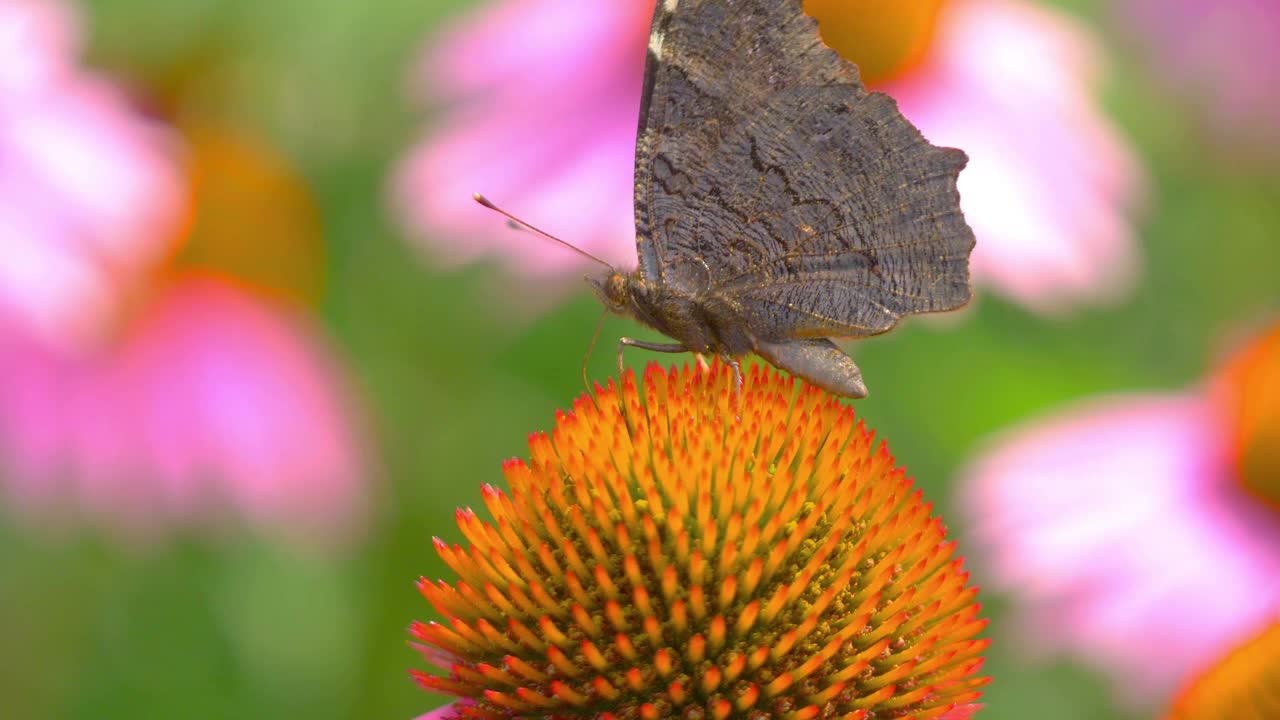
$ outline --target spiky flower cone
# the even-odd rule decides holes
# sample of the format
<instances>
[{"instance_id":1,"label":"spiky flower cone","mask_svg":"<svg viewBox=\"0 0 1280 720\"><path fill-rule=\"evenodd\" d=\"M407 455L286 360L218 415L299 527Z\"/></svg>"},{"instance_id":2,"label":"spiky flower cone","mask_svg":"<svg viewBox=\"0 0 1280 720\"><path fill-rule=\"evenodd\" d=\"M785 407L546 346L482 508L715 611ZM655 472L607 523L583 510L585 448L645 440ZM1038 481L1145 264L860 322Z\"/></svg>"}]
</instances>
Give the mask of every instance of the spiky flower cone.
<instances>
[{"instance_id":1,"label":"spiky flower cone","mask_svg":"<svg viewBox=\"0 0 1280 720\"><path fill-rule=\"evenodd\" d=\"M973 639L984 628L968 578L942 525L882 444L878 448L849 408L819 390L753 368L739 398L726 368L664 372L651 365L639 390L629 374L620 391L611 386L558 417L553 433L530 437L531 461L511 460L504 467L510 494L485 486L482 498L495 521L486 523L467 509L456 516L469 548L437 542L437 551L460 578L456 583L420 581L420 590L445 620L412 625L423 655L447 674L413 673L422 686L465 699L432 717L517 718L724 718L804 720L818 718L969 718L986 679L976 676L987 641Z\"/></svg>"},{"instance_id":2,"label":"spiky flower cone","mask_svg":"<svg viewBox=\"0 0 1280 720\"><path fill-rule=\"evenodd\" d=\"M1236 649L1219 663L1187 686L1179 695L1169 716L1169 720L1273 720L1280 717L1280 620L1257 636Z\"/></svg>"}]
</instances>

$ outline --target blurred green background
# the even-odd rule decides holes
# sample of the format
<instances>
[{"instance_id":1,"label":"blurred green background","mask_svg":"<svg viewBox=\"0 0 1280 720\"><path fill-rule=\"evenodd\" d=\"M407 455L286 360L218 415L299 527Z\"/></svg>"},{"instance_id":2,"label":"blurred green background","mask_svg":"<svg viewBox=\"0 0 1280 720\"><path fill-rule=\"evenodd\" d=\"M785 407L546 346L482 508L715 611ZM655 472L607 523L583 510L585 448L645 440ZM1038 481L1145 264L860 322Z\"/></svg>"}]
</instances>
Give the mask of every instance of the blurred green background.
<instances>
[{"instance_id":1,"label":"blurred green background","mask_svg":"<svg viewBox=\"0 0 1280 720\"><path fill-rule=\"evenodd\" d=\"M221 67L216 87L203 89L211 112L261 133L302 170L319 205L328 258L321 319L349 366L370 416L379 484L366 538L338 552L300 549L248 531L215 540L199 533L143 548L122 546L89 528L43 533L12 524L0 525L0 716L7 718L411 718L439 704L411 683L405 671L422 663L406 645L408 623L431 613L412 585L418 576L450 576L430 547L434 534L457 542L454 508L479 505L479 484L500 481L500 461L524 453L527 433L551 426L553 413L582 391L578 368L600 311L584 286L534 320L509 317L497 266L481 264L453 272L432 268L403 240L387 209L388 174L428 121L407 100L411 71L434 27L469 4L461 0L93 0L87 3L89 62L129 77L156 78L210 49ZM1099 18L1102 1L1054 2L1095 25L1113 53L1105 103L1133 139L1153 178L1150 211L1140 226L1144 272L1136 293L1118 305L1045 318L984 295L956 323L913 322L856 350L875 393L857 408L948 518L953 474L988 434L1081 396L1135 389L1178 389L1196 382L1228 339L1276 310L1280 282L1280 171L1226 157L1204 142ZM1001 598L985 598L992 624L986 720L1145 717L1114 706L1100 679L1066 661L1026 662L1020 639L1002 620ZM628 322L610 318L590 363L593 378L611 374L613 337L638 332ZM639 352L627 356L638 366L651 358Z\"/></svg>"}]
</instances>

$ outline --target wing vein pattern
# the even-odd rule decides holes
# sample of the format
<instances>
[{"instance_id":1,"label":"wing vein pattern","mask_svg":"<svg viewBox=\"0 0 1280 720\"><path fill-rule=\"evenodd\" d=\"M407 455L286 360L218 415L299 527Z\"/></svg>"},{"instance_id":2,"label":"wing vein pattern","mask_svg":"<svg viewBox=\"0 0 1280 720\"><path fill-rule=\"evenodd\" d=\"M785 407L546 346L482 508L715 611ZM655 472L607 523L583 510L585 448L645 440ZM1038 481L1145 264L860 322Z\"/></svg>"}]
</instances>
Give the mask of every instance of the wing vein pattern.
<instances>
[{"instance_id":1,"label":"wing vein pattern","mask_svg":"<svg viewBox=\"0 0 1280 720\"><path fill-rule=\"evenodd\" d=\"M646 66L636 153L635 207L640 274L647 280L690 295L714 295L741 308L753 334L765 340L874 334L891 328L902 315L953 309L969 301L968 256L975 240L960 211L956 180L967 159L962 151L932 146L885 95L866 91L855 68L822 43L815 22L799 10L800 0L658 0Z\"/></svg>"}]
</instances>

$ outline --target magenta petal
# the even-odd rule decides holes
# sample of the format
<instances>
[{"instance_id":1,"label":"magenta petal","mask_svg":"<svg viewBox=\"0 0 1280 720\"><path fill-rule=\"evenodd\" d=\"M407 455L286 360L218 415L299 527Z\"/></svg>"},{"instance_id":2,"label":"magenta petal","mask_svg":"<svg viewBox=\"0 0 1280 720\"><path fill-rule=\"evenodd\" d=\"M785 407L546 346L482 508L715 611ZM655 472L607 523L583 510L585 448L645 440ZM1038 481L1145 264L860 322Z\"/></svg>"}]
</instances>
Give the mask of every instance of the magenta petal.
<instances>
[{"instance_id":1,"label":"magenta petal","mask_svg":"<svg viewBox=\"0 0 1280 720\"><path fill-rule=\"evenodd\" d=\"M608 59L625 60L626 40L639 43L642 53L653 2L603 3L596 0L506 0L483 9L446 32L425 56L419 81L431 98L460 99L488 92L522 93L533 99L556 93L575 92L584 78L601 77L617 69Z\"/></svg>"},{"instance_id":2,"label":"magenta petal","mask_svg":"<svg viewBox=\"0 0 1280 720\"><path fill-rule=\"evenodd\" d=\"M66 435L66 400L74 391L71 386L79 372L73 361L48 349L38 340L9 324L0 315L0 442L5 462L1 488L15 506L22 507L39 507L47 505L66 493L61 465Z\"/></svg>"},{"instance_id":3,"label":"magenta petal","mask_svg":"<svg viewBox=\"0 0 1280 720\"><path fill-rule=\"evenodd\" d=\"M52 343L82 347L99 339L119 300L119 288L160 258L177 230L185 198L169 137L128 106L123 96L105 82L75 67L74 17L67 6L51 0L21 1L0 5L0 244L5 250L5 262L0 265L0 311Z\"/></svg>"},{"instance_id":4,"label":"magenta petal","mask_svg":"<svg viewBox=\"0 0 1280 720\"><path fill-rule=\"evenodd\" d=\"M985 706L979 704L967 704L954 707L946 713L936 720L969 720L980 710Z\"/></svg>"},{"instance_id":5,"label":"magenta petal","mask_svg":"<svg viewBox=\"0 0 1280 720\"><path fill-rule=\"evenodd\" d=\"M315 536L352 529L363 508L363 462L356 419L338 371L322 345L293 318L234 289L209 281L188 281L167 293L117 348L79 358L8 342L1 353L0 412L10 484L7 489L18 506L46 506L56 501L74 501L82 510L143 529L195 522L229 509L254 523L277 526Z\"/></svg>"},{"instance_id":6,"label":"magenta petal","mask_svg":"<svg viewBox=\"0 0 1280 720\"><path fill-rule=\"evenodd\" d=\"M1130 699L1146 699L1168 692L1185 676L1198 670L1280 611L1280 523L1238 490L1225 461L1222 430L1210 405L1197 396L1132 396L1095 402L1006 435L976 461L967 474L964 497L975 526L974 541L987 552L986 586L1013 594L1024 612L1029 635L1022 639L1078 654L1112 673Z\"/></svg>"},{"instance_id":7,"label":"magenta petal","mask_svg":"<svg viewBox=\"0 0 1280 720\"><path fill-rule=\"evenodd\" d=\"M435 710L424 715L419 716L414 720L457 720L463 716L457 712L457 706L462 703L452 703Z\"/></svg>"},{"instance_id":8,"label":"magenta petal","mask_svg":"<svg viewBox=\"0 0 1280 720\"><path fill-rule=\"evenodd\" d=\"M318 343L293 320L244 295L212 283L195 282L176 289L122 358L123 385L139 392L139 428L146 460L169 484L168 500L179 513L194 497L189 489L206 478L221 478L219 496L253 520L303 522L324 527L349 521L360 506L359 451L351 428L351 410L333 363Z\"/></svg>"},{"instance_id":9,"label":"magenta petal","mask_svg":"<svg viewBox=\"0 0 1280 720\"><path fill-rule=\"evenodd\" d=\"M60 0L7 0L0 4L0 69L0 98L11 98L30 91L40 92L72 72L71 61L79 51L79 35L76 16L73 9Z\"/></svg>"},{"instance_id":10,"label":"magenta petal","mask_svg":"<svg viewBox=\"0 0 1280 720\"><path fill-rule=\"evenodd\" d=\"M635 134L647 24L652 3L601 3L590 0L515 0L497 5L444 38L430 57L424 81L431 96L450 102L449 109L424 143L412 152L398 173L394 200L407 225L433 258L458 263L494 253L531 275L578 273L584 259L550 242L506 228L501 218L473 203L472 194L480 191L509 211L620 267L635 265L632 178Z\"/></svg>"},{"instance_id":11,"label":"magenta petal","mask_svg":"<svg viewBox=\"0 0 1280 720\"><path fill-rule=\"evenodd\" d=\"M506 117L471 118L441 132L441 136L416 150L402 170L398 200L405 216L428 241L431 255L458 263L497 252L530 274L578 272L583 265L583 258L541 238L507 228L501 218L473 202L472 193L480 190L510 211L584 249L621 266L634 265L634 229L630 191L636 104L628 109L607 101L591 112L566 121L557 114L525 114L523 124Z\"/></svg>"}]
</instances>

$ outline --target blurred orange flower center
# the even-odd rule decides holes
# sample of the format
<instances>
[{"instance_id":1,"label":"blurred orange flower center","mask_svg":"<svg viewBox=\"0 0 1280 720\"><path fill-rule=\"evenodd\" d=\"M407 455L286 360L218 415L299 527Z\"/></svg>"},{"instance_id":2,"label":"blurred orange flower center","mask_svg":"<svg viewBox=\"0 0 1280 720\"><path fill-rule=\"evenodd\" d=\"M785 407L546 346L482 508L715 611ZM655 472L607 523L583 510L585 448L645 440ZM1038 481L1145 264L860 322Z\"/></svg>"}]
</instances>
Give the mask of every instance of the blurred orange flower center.
<instances>
[{"instance_id":1,"label":"blurred orange flower center","mask_svg":"<svg viewBox=\"0 0 1280 720\"><path fill-rule=\"evenodd\" d=\"M187 183L186 217L174 233L167 258L157 264L144 281L122 290L126 299L115 326L119 329L132 327L153 308L153 298L184 278L198 276L239 287L296 305L314 305L321 292L324 258L319 215L309 190L299 174L270 146L222 125L180 125L184 153L181 159Z\"/></svg>"},{"instance_id":2,"label":"blurred orange flower center","mask_svg":"<svg viewBox=\"0 0 1280 720\"><path fill-rule=\"evenodd\" d=\"M1233 456L1241 481L1249 492L1280 511L1280 325L1235 355L1223 373L1222 396L1233 427L1231 440Z\"/></svg>"},{"instance_id":3,"label":"blurred orange flower center","mask_svg":"<svg viewBox=\"0 0 1280 720\"><path fill-rule=\"evenodd\" d=\"M1168 720L1272 720L1280 710L1280 622L1278 622L1238 648L1194 681L1178 696Z\"/></svg>"},{"instance_id":4,"label":"blurred orange flower center","mask_svg":"<svg viewBox=\"0 0 1280 720\"><path fill-rule=\"evenodd\" d=\"M945 0L804 0L804 10L818 20L824 41L843 56L859 65L864 83L873 84L888 81L910 70L924 58L932 41L938 16Z\"/></svg>"},{"instance_id":5,"label":"blurred orange flower center","mask_svg":"<svg viewBox=\"0 0 1280 720\"><path fill-rule=\"evenodd\" d=\"M268 145L220 126L197 126L182 128L187 144L186 166L189 185L191 215L186 231L163 274L190 272L214 273L294 302L309 303L318 295L321 280L322 250L318 214L307 187L291 166Z\"/></svg>"}]
</instances>

